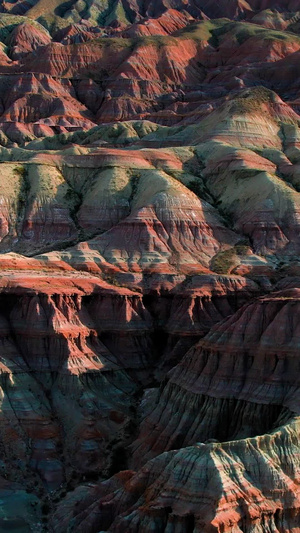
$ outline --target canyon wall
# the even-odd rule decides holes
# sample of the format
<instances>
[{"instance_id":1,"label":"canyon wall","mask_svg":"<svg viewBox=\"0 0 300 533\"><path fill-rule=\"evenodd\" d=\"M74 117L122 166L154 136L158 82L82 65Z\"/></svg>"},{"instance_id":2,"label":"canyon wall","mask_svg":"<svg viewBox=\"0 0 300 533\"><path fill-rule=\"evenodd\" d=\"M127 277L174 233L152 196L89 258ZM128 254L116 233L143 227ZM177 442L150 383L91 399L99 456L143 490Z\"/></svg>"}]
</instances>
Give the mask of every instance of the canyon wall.
<instances>
[{"instance_id":1,"label":"canyon wall","mask_svg":"<svg viewBox=\"0 0 300 533\"><path fill-rule=\"evenodd\" d=\"M297 533L300 521L299 452L300 182L300 70L300 10L297 0L245 0L73 1L17 0L0 4L0 531L98 533L103 531L137 533Z\"/></svg>"}]
</instances>

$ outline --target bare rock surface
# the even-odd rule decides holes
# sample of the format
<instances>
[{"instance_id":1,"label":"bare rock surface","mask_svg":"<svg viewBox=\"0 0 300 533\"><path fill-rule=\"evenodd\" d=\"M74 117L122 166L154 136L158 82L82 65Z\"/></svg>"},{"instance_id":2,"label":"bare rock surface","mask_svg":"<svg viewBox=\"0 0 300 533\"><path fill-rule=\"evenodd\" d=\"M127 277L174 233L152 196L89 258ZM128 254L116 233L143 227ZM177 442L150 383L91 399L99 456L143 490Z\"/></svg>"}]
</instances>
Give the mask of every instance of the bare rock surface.
<instances>
[{"instance_id":1,"label":"bare rock surface","mask_svg":"<svg viewBox=\"0 0 300 533\"><path fill-rule=\"evenodd\" d=\"M299 0L69 0L0 1L0 531L47 533L151 532L178 533L298 533L300 520L299 477L300 157L300 21Z\"/></svg>"}]
</instances>

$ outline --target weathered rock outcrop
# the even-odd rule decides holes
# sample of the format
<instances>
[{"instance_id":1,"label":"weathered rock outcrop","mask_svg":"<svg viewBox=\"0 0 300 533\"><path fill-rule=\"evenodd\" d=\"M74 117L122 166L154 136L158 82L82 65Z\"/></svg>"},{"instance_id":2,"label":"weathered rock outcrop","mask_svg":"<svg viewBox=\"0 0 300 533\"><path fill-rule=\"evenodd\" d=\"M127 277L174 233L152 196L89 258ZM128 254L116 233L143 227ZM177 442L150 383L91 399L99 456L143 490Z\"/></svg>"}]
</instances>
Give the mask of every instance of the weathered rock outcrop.
<instances>
[{"instance_id":1,"label":"weathered rock outcrop","mask_svg":"<svg viewBox=\"0 0 300 533\"><path fill-rule=\"evenodd\" d=\"M0 530L64 533L132 532L199 533L296 533L299 528L299 321L300 183L299 0L82 0L18 0L0 5Z\"/></svg>"},{"instance_id":2,"label":"weathered rock outcrop","mask_svg":"<svg viewBox=\"0 0 300 533\"><path fill-rule=\"evenodd\" d=\"M297 444L299 436L299 417L293 421L268 435L225 443L198 443L194 446L167 452L150 461L137 473L126 471L100 485L85 485L76 490L59 506L52 522L52 531L59 532L70 523L75 531L98 531L144 533L154 530L160 533L170 531L203 533L222 532L226 533L262 531L292 531L299 526L299 448Z\"/></svg>"},{"instance_id":3,"label":"weathered rock outcrop","mask_svg":"<svg viewBox=\"0 0 300 533\"><path fill-rule=\"evenodd\" d=\"M212 328L210 333L189 351L180 363L171 371L156 400L156 406L141 425L141 434L133 446L133 466L144 465L137 473L127 472L102 484L82 487L69 496L58 508L52 521L53 531L60 531L63 524L72 523L75 531L121 531L125 530L134 532L155 530L163 532L168 530L206 532L262 531L267 528L271 531L291 531L298 525L300 504L299 493L299 378L298 374L299 314L299 289L288 289L247 304L231 317Z\"/></svg>"},{"instance_id":4,"label":"weathered rock outcrop","mask_svg":"<svg viewBox=\"0 0 300 533\"><path fill-rule=\"evenodd\" d=\"M115 328L114 335L123 337L126 322L133 341L136 329L139 336L146 329L147 314L132 292L125 289L116 289L102 282L102 290L97 279L86 276L49 274L42 276L37 271L26 274L16 272L2 279L1 308L1 342L2 346L1 391L1 459L5 476L22 482L31 490L35 474L52 490L84 473L92 472L96 475L110 467L114 446L110 446L111 442L126 439L126 429L134 415L135 394L141 386L136 375L145 365L146 356L140 352L128 355L118 364L118 359L101 340L99 336L112 333L116 324L120 324L119 330ZM98 321L101 316L102 306L103 320L99 334L88 310L89 304L81 301L88 298L98 301ZM35 291L30 287L34 279ZM144 361L137 361L138 357L144 357Z\"/></svg>"},{"instance_id":5,"label":"weathered rock outcrop","mask_svg":"<svg viewBox=\"0 0 300 533\"><path fill-rule=\"evenodd\" d=\"M299 35L272 29L248 22L231 22L227 19L208 20L202 13L190 15L187 10L161 9L158 18L146 19L140 16L123 30L104 29L97 21L77 19L78 24L70 25L70 19L47 19L46 14L38 19L46 28L31 18L9 14L1 14L0 49L0 88L3 93L3 115L0 119L1 127L9 139L5 142L22 144L37 137L89 128L98 123L146 118L164 125L172 125L187 121L192 123L209 115L212 110L219 108L230 93L234 95L245 88L263 83L267 88L274 89L288 101L287 109L293 109L299 95L290 64L295 64L300 44ZM290 20L298 20L298 15L289 11ZM19 90L15 93L16 76ZM82 88L89 87L87 96ZM277 76L284 70L285 77ZM147 65L142 59L148 57Z\"/></svg>"},{"instance_id":6,"label":"weathered rock outcrop","mask_svg":"<svg viewBox=\"0 0 300 533\"><path fill-rule=\"evenodd\" d=\"M156 384L161 377L163 368L169 368L214 323L231 313L257 290L254 284L245 285L242 278L234 280L219 279L195 280L185 297L191 312L190 323L180 324L180 313L185 311L176 304L181 289L166 292L159 298L153 294L154 286L150 286L148 296L120 287L113 286L91 275L69 271L51 271L36 260L28 260L21 271L21 258L9 254L8 265L15 268L1 277L0 315L1 321L1 456L2 474L10 481L23 483L30 492L35 482L38 496L43 495L43 485L54 492L66 484L71 487L84 477L104 477L127 465L125 448L133 439L137 417L138 402L144 388ZM1 266L6 266L4 255ZM159 308L165 309L158 317ZM236 294L236 288L240 285L240 291Z\"/></svg>"},{"instance_id":7,"label":"weathered rock outcrop","mask_svg":"<svg viewBox=\"0 0 300 533\"><path fill-rule=\"evenodd\" d=\"M242 307L238 312L211 329L210 333L190 350L183 360L172 370L157 399L157 406L141 426L141 435L134 446L137 457L140 453L143 462L147 456L148 449L151 456L164 451L205 441L212 438L221 441L241 439L264 433L279 425L278 421L292 413L299 414L299 387L297 371L298 336L298 319L300 310L299 289L288 289L270 296L258 299Z\"/></svg>"}]
</instances>

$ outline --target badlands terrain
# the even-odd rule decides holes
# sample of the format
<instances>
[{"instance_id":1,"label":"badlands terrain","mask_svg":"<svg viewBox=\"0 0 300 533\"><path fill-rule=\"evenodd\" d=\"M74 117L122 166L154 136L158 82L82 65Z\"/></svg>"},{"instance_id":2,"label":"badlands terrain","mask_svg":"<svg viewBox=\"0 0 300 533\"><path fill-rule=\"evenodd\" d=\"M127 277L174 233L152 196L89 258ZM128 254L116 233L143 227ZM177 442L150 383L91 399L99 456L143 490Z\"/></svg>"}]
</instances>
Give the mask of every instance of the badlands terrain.
<instances>
[{"instance_id":1,"label":"badlands terrain","mask_svg":"<svg viewBox=\"0 0 300 533\"><path fill-rule=\"evenodd\" d=\"M300 0L0 0L0 533L300 533Z\"/></svg>"}]
</instances>

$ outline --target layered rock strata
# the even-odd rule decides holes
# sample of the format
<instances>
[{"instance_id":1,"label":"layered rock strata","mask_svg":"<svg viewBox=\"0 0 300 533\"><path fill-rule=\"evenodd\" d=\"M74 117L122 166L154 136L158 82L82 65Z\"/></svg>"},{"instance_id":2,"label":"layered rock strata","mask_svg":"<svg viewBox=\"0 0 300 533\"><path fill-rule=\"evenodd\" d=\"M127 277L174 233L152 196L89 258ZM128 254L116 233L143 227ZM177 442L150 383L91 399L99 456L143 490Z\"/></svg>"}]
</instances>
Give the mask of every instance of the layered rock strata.
<instances>
[{"instance_id":1,"label":"layered rock strata","mask_svg":"<svg viewBox=\"0 0 300 533\"><path fill-rule=\"evenodd\" d=\"M154 409L141 424L141 434L133 446L133 465L143 465L137 473L127 471L103 484L80 488L59 506L53 520L53 531L60 531L60 520L70 521L77 532L86 527L91 531L149 531L153 529L162 532L169 530L203 532L265 531L291 531L299 525L299 416L298 339L299 289L288 289L247 304L233 315L212 328L210 333L189 351L180 363L170 372L167 382L162 386Z\"/></svg>"},{"instance_id":2,"label":"layered rock strata","mask_svg":"<svg viewBox=\"0 0 300 533\"><path fill-rule=\"evenodd\" d=\"M0 530L40 533L84 532L247 533L296 533L299 527L299 393L298 389L299 313L299 170L300 126L299 61L299 6L297 0L167 1L23 1L0 2L0 501Z\"/></svg>"}]
</instances>

